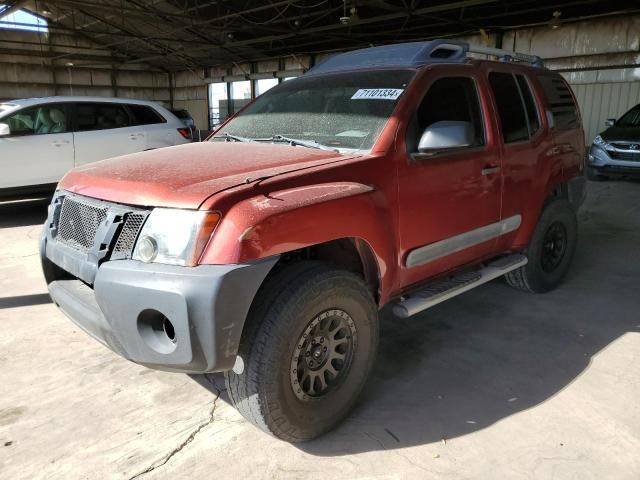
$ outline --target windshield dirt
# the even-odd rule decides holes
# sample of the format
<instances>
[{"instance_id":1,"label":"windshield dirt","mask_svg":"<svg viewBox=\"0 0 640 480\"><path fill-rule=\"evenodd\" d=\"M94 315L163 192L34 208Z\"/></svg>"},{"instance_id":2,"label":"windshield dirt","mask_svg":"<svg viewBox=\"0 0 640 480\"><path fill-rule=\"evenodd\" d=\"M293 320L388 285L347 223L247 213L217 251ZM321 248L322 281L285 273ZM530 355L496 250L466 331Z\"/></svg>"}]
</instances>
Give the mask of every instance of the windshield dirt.
<instances>
[{"instance_id":1,"label":"windshield dirt","mask_svg":"<svg viewBox=\"0 0 640 480\"><path fill-rule=\"evenodd\" d=\"M373 146L394 109L400 96L416 73L411 70L386 70L382 71L356 72L303 77L285 82L265 93L213 136L211 141L247 141L252 140L277 142L295 139L306 143L286 142L292 144L306 146L319 145L336 149L351 149L368 150Z\"/></svg>"}]
</instances>

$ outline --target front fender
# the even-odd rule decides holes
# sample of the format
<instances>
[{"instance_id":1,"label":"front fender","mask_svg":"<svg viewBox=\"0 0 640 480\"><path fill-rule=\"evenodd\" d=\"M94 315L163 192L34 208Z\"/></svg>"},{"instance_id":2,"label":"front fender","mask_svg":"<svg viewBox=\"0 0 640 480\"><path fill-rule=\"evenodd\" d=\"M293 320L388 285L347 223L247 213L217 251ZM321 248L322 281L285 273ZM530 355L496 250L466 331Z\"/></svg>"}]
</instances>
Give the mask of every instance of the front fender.
<instances>
[{"instance_id":1,"label":"front fender","mask_svg":"<svg viewBox=\"0 0 640 480\"><path fill-rule=\"evenodd\" d=\"M380 277L383 300L392 288L392 280L395 276L395 230L386 196L374 187L355 182L332 182L292 188L255 196L236 203L223 217L200 260L200 264L220 264L241 263L284 253L342 238L356 238L365 241L370 247L376 258Z\"/></svg>"}]
</instances>

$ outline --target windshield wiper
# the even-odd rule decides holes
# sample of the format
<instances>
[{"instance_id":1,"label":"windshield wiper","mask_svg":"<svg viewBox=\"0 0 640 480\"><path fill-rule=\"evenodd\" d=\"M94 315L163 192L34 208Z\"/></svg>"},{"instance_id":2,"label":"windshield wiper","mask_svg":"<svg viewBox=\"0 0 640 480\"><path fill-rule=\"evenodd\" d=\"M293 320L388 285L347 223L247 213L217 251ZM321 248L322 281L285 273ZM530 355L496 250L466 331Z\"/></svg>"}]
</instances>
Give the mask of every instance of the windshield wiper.
<instances>
[{"instance_id":1,"label":"windshield wiper","mask_svg":"<svg viewBox=\"0 0 640 480\"><path fill-rule=\"evenodd\" d=\"M231 134L227 132L223 132L219 137L216 138L224 138L226 142L227 141L248 142L252 142L255 140L254 139Z\"/></svg>"},{"instance_id":2,"label":"windshield wiper","mask_svg":"<svg viewBox=\"0 0 640 480\"><path fill-rule=\"evenodd\" d=\"M313 140L308 141L286 137L282 135L274 135L268 140L274 142L284 142L288 143L293 146L300 146L330 151L339 152L339 150L334 148L329 147L319 143Z\"/></svg>"}]
</instances>

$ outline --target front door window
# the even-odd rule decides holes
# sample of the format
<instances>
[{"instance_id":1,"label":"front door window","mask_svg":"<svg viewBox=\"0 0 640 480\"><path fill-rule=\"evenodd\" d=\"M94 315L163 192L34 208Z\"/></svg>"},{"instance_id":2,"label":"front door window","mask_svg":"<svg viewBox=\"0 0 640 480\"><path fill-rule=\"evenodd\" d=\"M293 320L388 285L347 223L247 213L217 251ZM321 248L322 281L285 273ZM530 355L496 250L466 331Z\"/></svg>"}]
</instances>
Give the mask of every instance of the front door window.
<instances>
[{"instance_id":1,"label":"front door window","mask_svg":"<svg viewBox=\"0 0 640 480\"><path fill-rule=\"evenodd\" d=\"M20 110L9 117L5 122L9 125L10 131L12 136L36 135L63 133L69 131L65 107L55 104L32 107Z\"/></svg>"}]
</instances>

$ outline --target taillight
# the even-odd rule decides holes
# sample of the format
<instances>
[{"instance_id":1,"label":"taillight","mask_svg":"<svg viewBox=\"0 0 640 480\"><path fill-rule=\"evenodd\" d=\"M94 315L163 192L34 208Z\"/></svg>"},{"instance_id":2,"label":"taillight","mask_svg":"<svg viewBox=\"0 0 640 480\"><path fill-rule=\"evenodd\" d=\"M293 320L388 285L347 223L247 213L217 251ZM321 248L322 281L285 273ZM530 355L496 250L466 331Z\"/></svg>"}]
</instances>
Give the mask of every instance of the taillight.
<instances>
[{"instance_id":1,"label":"taillight","mask_svg":"<svg viewBox=\"0 0 640 480\"><path fill-rule=\"evenodd\" d=\"M187 128L178 128L177 131L186 139L190 139L190 130Z\"/></svg>"}]
</instances>

